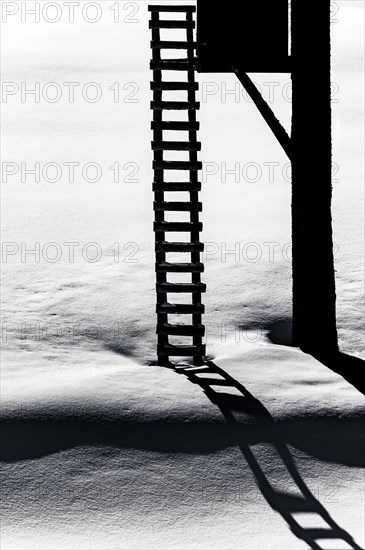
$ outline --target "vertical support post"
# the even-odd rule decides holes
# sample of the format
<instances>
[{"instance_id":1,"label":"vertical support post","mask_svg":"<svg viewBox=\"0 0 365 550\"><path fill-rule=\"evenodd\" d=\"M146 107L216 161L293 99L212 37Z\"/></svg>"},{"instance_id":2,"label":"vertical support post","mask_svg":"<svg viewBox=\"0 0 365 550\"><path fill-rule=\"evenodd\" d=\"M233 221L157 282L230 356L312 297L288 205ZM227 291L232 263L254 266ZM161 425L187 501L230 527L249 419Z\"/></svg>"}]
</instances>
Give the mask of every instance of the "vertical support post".
<instances>
[{"instance_id":1,"label":"vertical support post","mask_svg":"<svg viewBox=\"0 0 365 550\"><path fill-rule=\"evenodd\" d=\"M199 221L199 211L191 211L190 216L190 221L198 227ZM202 322L202 314L192 314L192 323L196 326L201 326ZM194 292L192 295L192 303L195 305L201 305L201 292ZM191 242L196 243L200 241L200 234L198 230L192 230L191 235ZM200 251L195 251L191 253L191 263L200 263ZM193 346L202 347L202 335L195 335L193 338ZM189 133L189 140L192 144L197 142L197 131L192 129ZM198 191L191 191L189 194L190 202L194 203L198 203ZM190 151L189 156L189 161L195 164L198 160L198 155L196 151ZM196 284L201 282L201 276L200 271L192 274L192 283ZM195 84L195 69L188 71L188 83ZM189 122L196 123L196 110L189 110L188 114ZM187 29L187 42L194 43L194 33L193 29ZM198 181L198 172L194 170L190 172L190 181L196 184ZM194 64L195 52L193 49L188 49L187 56L192 65ZM203 358L200 356L193 356L193 365L199 366L203 364ZM196 98L194 89L188 92L188 101L194 103ZM188 22L194 22L193 12L187 12L186 16Z\"/></svg>"},{"instance_id":2,"label":"vertical support post","mask_svg":"<svg viewBox=\"0 0 365 550\"><path fill-rule=\"evenodd\" d=\"M333 254L331 207L332 186L331 179L331 98L330 45L330 0L291 0L292 38L292 148L293 152L292 165L292 230L293 252L293 342L304 350L318 356L338 351L335 308L335 286Z\"/></svg>"},{"instance_id":3,"label":"vertical support post","mask_svg":"<svg viewBox=\"0 0 365 550\"><path fill-rule=\"evenodd\" d=\"M154 182L162 183L164 179L163 171L159 170L154 170ZM158 346L162 347L168 343L168 337L164 334L158 334ZM153 137L154 141L158 142L162 142L163 138L163 134L162 130L154 130ZM156 272L156 281L159 283L165 283L167 279L165 272ZM162 263L166 261L166 252L156 252L156 263ZM157 323L162 324L167 323L168 317L166 313L158 313L157 318ZM154 122L162 122L162 110L154 110L153 117ZM167 302L167 293L157 293L157 303L161 304ZM155 102L162 102L162 91L156 89L153 93L153 98ZM164 191L155 191L155 202L164 202ZM152 39L157 42L160 40L160 29L155 27L152 31ZM165 218L162 210L155 212L155 222L163 222ZM158 83L162 81L162 70L154 70L154 81ZM160 243L165 240L165 232L156 232L155 236L156 242ZM158 355L158 364L162 366L167 364L168 360L168 356L162 355ZM159 62L161 60L160 49L153 49L153 61ZM154 160L163 162L163 151L154 151ZM159 22L159 12L152 12L151 19L155 22Z\"/></svg>"}]
</instances>

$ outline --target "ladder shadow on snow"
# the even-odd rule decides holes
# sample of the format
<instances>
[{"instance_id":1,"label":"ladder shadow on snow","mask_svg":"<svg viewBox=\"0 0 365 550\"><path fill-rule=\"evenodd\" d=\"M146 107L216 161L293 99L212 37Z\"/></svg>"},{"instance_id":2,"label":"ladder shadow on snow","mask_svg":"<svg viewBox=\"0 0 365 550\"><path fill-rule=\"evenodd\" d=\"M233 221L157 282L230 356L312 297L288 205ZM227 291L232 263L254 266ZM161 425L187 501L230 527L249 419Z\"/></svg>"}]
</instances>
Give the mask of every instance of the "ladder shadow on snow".
<instances>
[{"instance_id":1,"label":"ladder shadow on snow","mask_svg":"<svg viewBox=\"0 0 365 550\"><path fill-rule=\"evenodd\" d=\"M332 540L333 546L337 543L346 544L345 548L357 550L362 550L349 533L344 530L333 520L328 512L310 490L297 469L294 460L284 439L274 429L274 436L268 441L276 451L282 463L289 474L295 491L291 493L275 489L268 478L252 450L249 442L245 442L241 437L237 437L236 443L254 474L259 489L267 502L287 523L294 535L308 544L311 549L320 550L324 548L318 541ZM235 414L242 412L267 425L268 429L275 426L275 422L269 412L260 401L255 398L245 387L212 362L208 361L204 366L199 367L170 365L177 373L186 375L190 382L200 386L210 401L218 407L229 425L238 425ZM305 514L315 515L326 524L326 528L313 528L303 527L294 514L299 515L305 519ZM213 387L226 389L227 391L217 391ZM229 393L230 388L235 394Z\"/></svg>"}]
</instances>

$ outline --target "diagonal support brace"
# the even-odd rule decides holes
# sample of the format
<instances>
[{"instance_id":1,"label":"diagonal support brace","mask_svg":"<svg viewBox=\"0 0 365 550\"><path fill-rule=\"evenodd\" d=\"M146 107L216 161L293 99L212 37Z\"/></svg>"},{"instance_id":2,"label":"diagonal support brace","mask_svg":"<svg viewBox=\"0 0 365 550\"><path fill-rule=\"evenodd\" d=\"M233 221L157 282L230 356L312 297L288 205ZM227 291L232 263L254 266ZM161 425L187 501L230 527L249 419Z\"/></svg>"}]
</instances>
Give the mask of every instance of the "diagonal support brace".
<instances>
[{"instance_id":1,"label":"diagonal support brace","mask_svg":"<svg viewBox=\"0 0 365 550\"><path fill-rule=\"evenodd\" d=\"M251 98L266 122L270 128L290 160L293 161L293 151L291 139L284 128L276 117L274 113L264 99L261 94L247 74L237 67L232 67L237 77Z\"/></svg>"},{"instance_id":2,"label":"diagonal support brace","mask_svg":"<svg viewBox=\"0 0 365 550\"><path fill-rule=\"evenodd\" d=\"M298 165L294 151L293 143L291 138L279 121L272 110L268 105L255 85L246 73L237 67L232 66L232 68L239 80L248 93L261 114L287 155L293 166L295 162L297 170L297 178L302 184L303 193L313 202L313 207L316 211L319 207L316 202L312 191L307 183L308 176L305 175L305 171Z\"/></svg>"}]
</instances>

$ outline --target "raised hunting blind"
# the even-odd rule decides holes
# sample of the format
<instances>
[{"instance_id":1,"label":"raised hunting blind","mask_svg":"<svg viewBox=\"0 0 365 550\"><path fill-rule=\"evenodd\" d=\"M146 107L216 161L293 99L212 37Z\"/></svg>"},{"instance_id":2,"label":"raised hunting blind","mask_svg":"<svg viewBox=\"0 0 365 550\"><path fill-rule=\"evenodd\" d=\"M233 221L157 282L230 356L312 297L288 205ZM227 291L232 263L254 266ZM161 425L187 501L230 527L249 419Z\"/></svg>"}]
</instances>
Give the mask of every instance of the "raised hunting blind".
<instances>
[{"instance_id":1,"label":"raised hunting blind","mask_svg":"<svg viewBox=\"0 0 365 550\"><path fill-rule=\"evenodd\" d=\"M221 4L217 4L204 0L197 0L197 52L199 63L199 71L205 73L219 73L232 72L232 65L238 66L246 72L287 72L289 68L289 8L287 0L235 0L227 0Z\"/></svg>"},{"instance_id":2,"label":"raised hunting blind","mask_svg":"<svg viewBox=\"0 0 365 550\"><path fill-rule=\"evenodd\" d=\"M202 145L198 140L199 123L196 116L200 106L196 98L199 85L197 73L234 73L246 90L290 160L292 166L293 344L318 357L338 352L335 307L335 288L331 212L332 181L331 134L330 15L330 0L291 0L290 4L285 0L230 0L217 4L204 0L197 0L197 5L149 5L152 57L150 68L153 72L151 87L153 93L152 110L154 190L158 352L159 365L168 364L170 356L191 356L195 365L202 364L205 356L202 294L207 290L200 278L205 269L200 257L205 245L200 237L203 226L198 217L203 205L199 201L201 163L197 158ZM289 73L292 83L292 121L291 136L287 133L247 73ZM169 201L169 192L188 193L188 199ZM182 260L169 261L170 253L182 253ZM176 304L174 296L184 294L191 297ZM189 274L178 283L170 274ZM165 30L176 29L176 38L166 37ZM191 339L186 343L171 343L175 337ZM188 239L177 238L178 233L190 235ZM186 100L181 101L181 92L186 92ZM174 222L170 219L169 212L175 212ZM185 113L184 117L173 114L177 111ZM179 101L172 101L175 90ZM181 316L185 319L184 324L178 322ZM247 131L242 120L242 132ZM182 138L176 140L176 131ZM175 220L180 211L181 220Z\"/></svg>"}]
</instances>

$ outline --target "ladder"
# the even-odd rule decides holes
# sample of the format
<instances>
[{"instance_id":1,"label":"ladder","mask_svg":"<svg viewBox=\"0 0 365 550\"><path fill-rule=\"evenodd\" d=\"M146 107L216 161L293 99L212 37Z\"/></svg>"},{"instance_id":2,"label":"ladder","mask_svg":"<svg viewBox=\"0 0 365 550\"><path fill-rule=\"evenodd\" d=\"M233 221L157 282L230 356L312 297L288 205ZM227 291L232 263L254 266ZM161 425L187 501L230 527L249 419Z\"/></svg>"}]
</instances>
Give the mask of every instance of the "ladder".
<instances>
[{"instance_id":1,"label":"ladder","mask_svg":"<svg viewBox=\"0 0 365 550\"><path fill-rule=\"evenodd\" d=\"M153 72L153 80L151 84L153 99L151 106L153 117L151 128L153 132L152 148L154 157L153 163L154 177L153 185L154 197L154 230L155 234L157 314L157 352L159 365L167 365L170 357L191 357L194 365L202 365L206 347L201 343L206 329L201 322L205 307L201 302L202 295L206 290L206 285L201 282L201 273L205 270L200 255L205 246L199 241L202 224L199 220L199 213L202 209L198 194L202 186L198 179L198 172L202 167L202 163L197 160L201 145L197 140L198 124L196 114L200 104L195 100L198 84L195 80L195 72L197 68L197 60L195 56L196 44L194 37L195 22L193 15L196 10L195 6L168 6L152 5L147 8L152 15L149 24L152 34L151 48L153 56L149 67ZM181 29L184 38L180 41L161 40L161 29ZM186 93L186 101L176 101L164 100L163 93L174 93ZM179 192L188 194L189 201L169 201L165 194ZM164 151L177 151L176 156L186 153L188 160L166 160ZM184 14L184 19L175 20L159 18L163 12L177 12ZM177 120L164 120L165 112L184 111ZM169 212L185 213L184 221L168 220ZM188 282L171 281L175 273L187 273ZM168 239L168 233L181 235L186 233L190 235L189 240ZM176 177L174 181L170 181L165 171L177 171L180 177ZM173 51L176 55L176 50L186 52L186 57L176 59L171 57ZM180 296L185 295L184 303L175 303L176 298L168 298L169 294ZM168 131L177 133L181 140L173 141L168 139ZM187 322L183 324L175 321L181 319L180 315L189 316ZM169 261L170 253L178 254L179 260ZM161 58L162 49L171 53L169 58ZM178 337L179 344L170 342ZM182 74L186 74L186 79L182 80ZM165 71L170 73L164 78ZM175 74L179 71L179 79Z\"/></svg>"}]
</instances>

